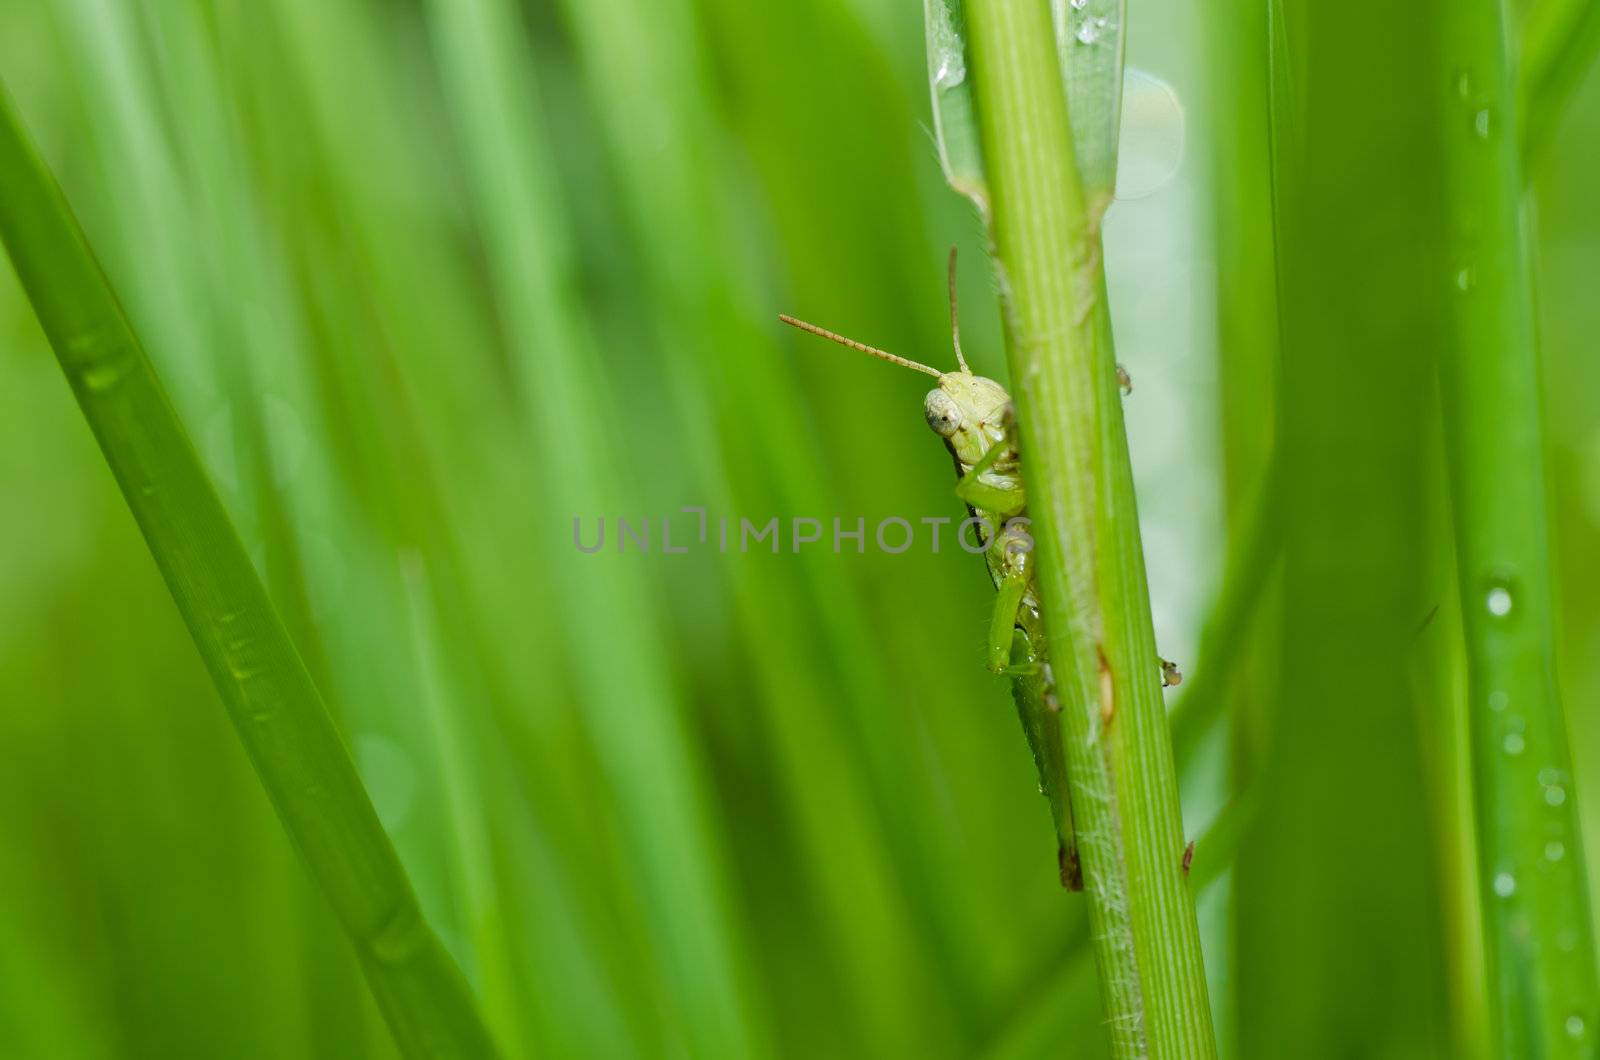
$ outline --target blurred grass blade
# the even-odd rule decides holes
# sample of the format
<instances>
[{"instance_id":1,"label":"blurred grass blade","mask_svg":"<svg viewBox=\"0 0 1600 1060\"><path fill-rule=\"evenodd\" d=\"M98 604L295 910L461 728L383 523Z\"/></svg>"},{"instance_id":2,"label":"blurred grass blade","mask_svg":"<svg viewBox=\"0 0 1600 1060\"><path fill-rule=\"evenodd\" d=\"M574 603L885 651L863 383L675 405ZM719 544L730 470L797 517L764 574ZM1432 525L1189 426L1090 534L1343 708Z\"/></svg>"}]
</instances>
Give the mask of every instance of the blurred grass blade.
<instances>
[{"instance_id":1,"label":"blurred grass blade","mask_svg":"<svg viewBox=\"0 0 1600 1060\"><path fill-rule=\"evenodd\" d=\"M1440 87L1452 95L1444 149L1451 164L1449 246L1452 272L1438 279L1453 288L1454 342L1440 365L1463 622L1465 629L1478 843L1478 872L1493 1015L1498 1025L1499 1056L1592 1056L1600 1008L1587 884L1577 817L1565 713L1555 683L1555 624L1538 355L1524 221L1524 179L1502 5L1496 0L1473 0L1450 5L1442 36L1455 83Z\"/></svg>"},{"instance_id":2,"label":"blurred grass blade","mask_svg":"<svg viewBox=\"0 0 1600 1060\"><path fill-rule=\"evenodd\" d=\"M1102 215L1114 198L1122 102L1125 10L1123 0L1051 0L1051 16L1059 68L1067 96L1074 150L1083 197L1093 218ZM973 105L972 86L967 76L965 18L962 0L924 0L926 47L936 145L947 182L976 205L985 220L989 215L989 195Z\"/></svg>"},{"instance_id":3,"label":"blurred grass blade","mask_svg":"<svg viewBox=\"0 0 1600 1060\"><path fill-rule=\"evenodd\" d=\"M1270 456L1264 479L1242 532L1236 536L1227 554L1221 591L1202 632L1199 660L1193 680L1185 682L1185 691L1170 712L1174 757L1181 771L1192 761L1197 748L1229 704L1229 695L1238 681L1238 667L1248 654L1250 628L1281 557L1281 524L1284 487L1280 461Z\"/></svg>"},{"instance_id":4,"label":"blurred grass blade","mask_svg":"<svg viewBox=\"0 0 1600 1060\"><path fill-rule=\"evenodd\" d=\"M318 692L278 617L162 388L62 195L21 128L8 96L0 92L0 233L27 294L283 825L350 936L376 998L402 1050L409 1056L490 1056L495 1053L476 1010L467 984L421 916L414 895Z\"/></svg>"},{"instance_id":5,"label":"blurred grass blade","mask_svg":"<svg viewBox=\"0 0 1600 1060\"><path fill-rule=\"evenodd\" d=\"M656 611L645 585L618 555L601 555L579 570L563 558L551 574L571 610L563 631L589 692L586 715L608 779L619 797L637 874L636 889L658 931L662 977L680 1031L696 1055L754 1055L767 1032L746 971L748 960L725 867L726 856L684 704L671 688L670 663L660 650ZM593 336L566 298L573 260L562 200L537 102L533 52L519 31L518 11L503 0L427 4L447 105L464 147L475 215L483 235L489 284L505 328L530 440L560 471L542 481L542 499L563 516L623 510L630 491L617 478L608 432L608 397ZM610 631L604 642L585 634L594 628Z\"/></svg>"},{"instance_id":6,"label":"blurred grass blade","mask_svg":"<svg viewBox=\"0 0 1600 1060\"><path fill-rule=\"evenodd\" d=\"M1418 701L1409 682L1417 624L1438 598L1427 580L1426 559L1437 551L1430 530L1428 441L1433 359L1449 323L1442 315L1447 275L1439 257L1439 93L1431 55L1436 10L1372 2L1338 10L1312 0L1273 0L1261 29L1267 34L1274 226L1280 335L1275 407L1282 570L1272 621L1271 686L1260 721L1242 729L1261 788L1258 816L1234 869L1236 1030L1241 1056L1303 1055L1308 1041L1351 1055L1412 1055L1418 1042L1442 1039L1447 1015L1435 985L1442 973L1438 869L1417 715L1433 705ZM1351 945L1353 924L1387 946ZM1361 64L1323 62L1326 55L1360 53ZM1327 913L1306 917L1307 903Z\"/></svg>"},{"instance_id":7,"label":"blurred grass blade","mask_svg":"<svg viewBox=\"0 0 1600 1060\"><path fill-rule=\"evenodd\" d=\"M1524 159L1536 161L1550 140L1571 97L1586 74L1590 73L1600 52L1600 0L1540 0L1528 13L1522 35L1520 74L1516 100L1521 116L1520 126Z\"/></svg>"}]
</instances>

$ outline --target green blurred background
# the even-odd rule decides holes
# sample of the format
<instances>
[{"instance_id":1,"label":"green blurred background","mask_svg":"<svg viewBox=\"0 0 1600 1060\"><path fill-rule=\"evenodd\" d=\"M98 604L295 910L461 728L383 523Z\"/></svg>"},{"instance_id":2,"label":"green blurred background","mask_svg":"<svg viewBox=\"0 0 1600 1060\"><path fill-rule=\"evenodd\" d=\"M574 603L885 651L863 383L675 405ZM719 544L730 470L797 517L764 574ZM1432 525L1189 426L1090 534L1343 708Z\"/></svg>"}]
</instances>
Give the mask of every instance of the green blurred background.
<instances>
[{"instance_id":1,"label":"green blurred background","mask_svg":"<svg viewBox=\"0 0 1600 1060\"><path fill-rule=\"evenodd\" d=\"M1004 373L992 283L976 218L942 183L929 132L920 6L883 0L566 0L265 0L0 0L0 72L84 224L336 717L423 901L513 1056L1098 1055L1102 1048L1081 900L1058 887L1053 837L1006 687L981 665L990 590L979 560L951 548L879 554L869 531L883 517L959 516L947 458L921 421L919 379L779 328L784 310L935 365L948 364L943 250L961 246L965 347L979 373ZM1428 363L1277 354L1262 89L1250 7L1143 0L1130 11L1129 61L1146 73L1125 122L1132 185L1107 220L1109 270L1160 651L1191 675L1168 699L1197 718L1179 749L1191 837L1247 786L1258 804L1234 867L1201 894L1214 1004L1229 1055L1416 1056L1470 1056L1481 1047L1461 782L1460 659ZM351 1057L394 1053L354 962L281 833L25 300L5 269L0 298L0 1055L23 1057ZM1537 170L1538 274L1562 625L1561 659L1585 818L1599 817L1600 685L1600 363L1599 247L1600 79L1590 78ZM714 520L866 519L868 551L718 554ZM651 519L652 553L580 555L572 520ZM683 543L696 527L685 506L708 510L711 542L662 555L660 518ZM1284 488L1259 503L1273 450Z\"/></svg>"}]
</instances>

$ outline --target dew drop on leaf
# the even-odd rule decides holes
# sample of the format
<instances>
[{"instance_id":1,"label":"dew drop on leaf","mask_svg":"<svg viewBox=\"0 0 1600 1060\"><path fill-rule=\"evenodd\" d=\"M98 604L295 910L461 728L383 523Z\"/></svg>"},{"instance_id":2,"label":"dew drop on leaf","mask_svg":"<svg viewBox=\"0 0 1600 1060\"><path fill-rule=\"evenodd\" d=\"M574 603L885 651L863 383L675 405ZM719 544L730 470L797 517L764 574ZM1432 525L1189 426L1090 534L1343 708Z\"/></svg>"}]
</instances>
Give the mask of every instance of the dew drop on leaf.
<instances>
[{"instance_id":1,"label":"dew drop on leaf","mask_svg":"<svg viewBox=\"0 0 1600 1060\"><path fill-rule=\"evenodd\" d=\"M1140 69L1130 67L1125 70L1123 100L1120 120L1116 198L1125 201L1147 197L1171 183L1179 170L1186 151L1186 120L1184 108L1174 88L1167 82Z\"/></svg>"}]
</instances>

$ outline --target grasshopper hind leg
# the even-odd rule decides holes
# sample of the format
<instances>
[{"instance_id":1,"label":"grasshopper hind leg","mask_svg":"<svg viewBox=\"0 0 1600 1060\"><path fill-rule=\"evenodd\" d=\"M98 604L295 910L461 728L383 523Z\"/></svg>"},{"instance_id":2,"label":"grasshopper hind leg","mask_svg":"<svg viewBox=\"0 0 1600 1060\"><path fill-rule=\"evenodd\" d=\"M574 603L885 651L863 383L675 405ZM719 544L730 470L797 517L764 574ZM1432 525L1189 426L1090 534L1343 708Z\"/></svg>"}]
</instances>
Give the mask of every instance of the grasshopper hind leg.
<instances>
[{"instance_id":1,"label":"grasshopper hind leg","mask_svg":"<svg viewBox=\"0 0 1600 1060\"><path fill-rule=\"evenodd\" d=\"M991 616L986 666L995 675L1018 677L1040 675L1043 665L1030 649L1024 658L1018 659L1014 646L1013 632L1018 632L1018 617L1028 585L1028 578L1022 573L1013 573L1002 580L998 588Z\"/></svg>"},{"instance_id":2,"label":"grasshopper hind leg","mask_svg":"<svg viewBox=\"0 0 1600 1060\"><path fill-rule=\"evenodd\" d=\"M1010 661L1015 668L1033 667L1031 671L1013 678L1012 687L1019 715L1039 776L1040 791L1046 797L1058 840L1058 864L1062 886L1069 890L1082 890L1083 879L1075 837L1059 722L1060 707L1050 687L1047 668L1036 658L1028 633L1016 628L1011 638Z\"/></svg>"}]
</instances>

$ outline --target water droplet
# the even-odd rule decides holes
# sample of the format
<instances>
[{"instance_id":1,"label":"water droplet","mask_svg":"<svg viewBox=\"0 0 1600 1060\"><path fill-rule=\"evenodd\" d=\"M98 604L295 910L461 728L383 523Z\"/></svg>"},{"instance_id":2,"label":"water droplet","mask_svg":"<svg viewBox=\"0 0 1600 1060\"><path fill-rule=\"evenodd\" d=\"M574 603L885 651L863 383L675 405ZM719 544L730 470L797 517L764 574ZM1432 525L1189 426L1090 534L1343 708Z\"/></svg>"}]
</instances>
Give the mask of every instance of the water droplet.
<instances>
[{"instance_id":1,"label":"water droplet","mask_svg":"<svg viewBox=\"0 0 1600 1060\"><path fill-rule=\"evenodd\" d=\"M1491 615L1497 617L1505 617L1511 612L1513 605L1513 599L1509 589L1502 585L1494 585L1488 592L1486 598L1486 607Z\"/></svg>"},{"instance_id":2,"label":"water droplet","mask_svg":"<svg viewBox=\"0 0 1600 1060\"><path fill-rule=\"evenodd\" d=\"M1544 852L1545 859L1551 862L1558 862L1564 857L1565 851L1564 844L1557 840L1552 840L1545 845Z\"/></svg>"},{"instance_id":3,"label":"water droplet","mask_svg":"<svg viewBox=\"0 0 1600 1060\"><path fill-rule=\"evenodd\" d=\"M1470 291L1475 284L1475 271L1469 266L1463 266L1458 271L1456 275L1456 285L1459 290L1463 292Z\"/></svg>"},{"instance_id":4,"label":"water droplet","mask_svg":"<svg viewBox=\"0 0 1600 1060\"><path fill-rule=\"evenodd\" d=\"M1485 108L1476 112L1473 122L1474 131L1480 139L1485 140L1489 139L1491 124L1491 117L1489 109Z\"/></svg>"},{"instance_id":5,"label":"water droplet","mask_svg":"<svg viewBox=\"0 0 1600 1060\"><path fill-rule=\"evenodd\" d=\"M1456 82L1456 88L1458 96L1464 100L1469 98L1472 94L1472 80L1469 72L1463 70L1458 74Z\"/></svg>"},{"instance_id":6,"label":"water droplet","mask_svg":"<svg viewBox=\"0 0 1600 1060\"><path fill-rule=\"evenodd\" d=\"M1507 693L1501 690L1494 690L1489 693L1487 699L1488 708L1492 711L1499 712L1504 710L1508 704L1509 700Z\"/></svg>"},{"instance_id":7,"label":"water droplet","mask_svg":"<svg viewBox=\"0 0 1600 1060\"><path fill-rule=\"evenodd\" d=\"M1099 40L1105 19L1088 19L1081 24L1075 34L1076 40L1081 44L1090 45L1095 43Z\"/></svg>"},{"instance_id":8,"label":"water droplet","mask_svg":"<svg viewBox=\"0 0 1600 1060\"><path fill-rule=\"evenodd\" d=\"M1070 0L1071 7L1075 10L1082 10L1087 7L1088 0Z\"/></svg>"},{"instance_id":9,"label":"water droplet","mask_svg":"<svg viewBox=\"0 0 1600 1060\"><path fill-rule=\"evenodd\" d=\"M1547 804L1553 807L1561 806L1565 802L1566 796L1565 788L1558 786L1550 786L1545 789L1545 800Z\"/></svg>"},{"instance_id":10,"label":"water droplet","mask_svg":"<svg viewBox=\"0 0 1600 1060\"><path fill-rule=\"evenodd\" d=\"M93 363L83 368L79 374L84 386L91 391L102 392L108 390L129 374L132 364L131 357L121 356Z\"/></svg>"},{"instance_id":11,"label":"water droplet","mask_svg":"<svg viewBox=\"0 0 1600 1060\"><path fill-rule=\"evenodd\" d=\"M1175 89L1167 82L1140 69L1128 67L1124 76L1115 195L1119 201L1136 200L1153 194L1171 183L1181 168L1186 153L1186 117L1183 105Z\"/></svg>"},{"instance_id":12,"label":"water droplet","mask_svg":"<svg viewBox=\"0 0 1600 1060\"><path fill-rule=\"evenodd\" d=\"M1493 888L1496 895L1502 898L1508 898L1515 894L1516 888L1516 881L1514 875L1509 872L1500 872L1494 877Z\"/></svg>"},{"instance_id":13,"label":"water droplet","mask_svg":"<svg viewBox=\"0 0 1600 1060\"><path fill-rule=\"evenodd\" d=\"M1525 750L1525 741L1523 736L1517 733L1510 733L1504 737L1503 745L1505 752L1509 755L1519 755Z\"/></svg>"},{"instance_id":14,"label":"water droplet","mask_svg":"<svg viewBox=\"0 0 1600 1060\"><path fill-rule=\"evenodd\" d=\"M1575 1039L1581 1039L1586 1031L1586 1023L1582 1015L1572 1014L1565 1020L1564 1029L1569 1037Z\"/></svg>"}]
</instances>

